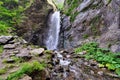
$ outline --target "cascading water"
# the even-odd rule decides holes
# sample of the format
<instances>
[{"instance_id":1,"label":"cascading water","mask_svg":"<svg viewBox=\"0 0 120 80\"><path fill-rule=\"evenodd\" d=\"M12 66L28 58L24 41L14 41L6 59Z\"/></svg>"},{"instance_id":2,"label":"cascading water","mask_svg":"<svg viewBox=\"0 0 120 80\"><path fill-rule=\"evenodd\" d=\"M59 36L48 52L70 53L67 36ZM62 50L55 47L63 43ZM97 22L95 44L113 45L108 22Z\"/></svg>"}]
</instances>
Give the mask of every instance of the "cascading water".
<instances>
[{"instance_id":1,"label":"cascading water","mask_svg":"<svg viewBox=\"0 0 120 80\"><path fill-rule=\"evenodd\" d=\"M53 50L57 49L58 42L59 38L60 26L60 12L59 11L55 11L50 17L48 27L49 25L48 37L46 41L46 46L48 50Z\"/></svg>"}]
</instances>

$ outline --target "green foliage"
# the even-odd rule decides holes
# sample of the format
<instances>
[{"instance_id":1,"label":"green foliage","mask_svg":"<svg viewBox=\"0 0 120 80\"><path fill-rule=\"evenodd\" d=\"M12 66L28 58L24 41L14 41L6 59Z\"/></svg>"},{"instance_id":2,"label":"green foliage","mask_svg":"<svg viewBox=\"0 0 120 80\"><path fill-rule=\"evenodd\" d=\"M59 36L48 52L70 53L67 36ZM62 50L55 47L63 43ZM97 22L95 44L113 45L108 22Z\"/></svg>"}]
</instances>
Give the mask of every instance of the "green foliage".
<instances>
[{"instance_id":1,"label":"green foliage","mask_svg":"<svg viewBox=\"0 0 120 80\"><path fill-rule=\"evenodd\" d=\"M0 80L4 80L1 76L0 79Z\"/></svg>"},{"instance_id":2,"label":"green foliage","mask_svg":"<svg viewBox=\"0 0 120 80\"><path fill-rule=\"evenodd\" d=\"M6 35L10 33L8 32L12 31L10 30L15 28L13 26L17 25L19 22L20 24L20 22L23 17L22 11L23 12L30 6L31 2L32 1L34 0L27 1L29 0L23 1L15 0L1 0L0 3L0 21L1 19L0 24L0 35ZM22 3L24 2L24 6Z\"/></svg>"},{"instance_id":3,"label":"green foliage","mask_svg":"<svg viewBox=\"0 0 120 80\"><path fill-rule=\"evenodd\" d=\"M0 55L3 51L3 45L0 45Z\"/></svg>"},{"instance_id":4,"label":"green foliage","mask_svg":"<svg viewBox=\"0 0 120 80\"><path fill-rule=\"evenodd\" d=\"M0 69L0 75L6 73L7 70L4 68L2 69Z\"/></svg>"},{"instance_id":5,"label":"green foliage","mask_svg":"<svg viewBox=\"0 0 120 80\"><path fill-rule=\"evenodd\" d=\"M15 63L23 62L25 61L21 58L13 56L13 57L10 58L12 59L16 62ZM7 63L8 62L7 59L3 59L2 61L3 63Z\"/></svg>"},{"instance_id":6,"label":"green foliage","mask_svg":"<svg viewBox=\"0 0 120 80\"><path fill-rule=\"evenodd\" d=\"M78 14L80 12L75 11L75 7L76 9L78 7L80 2L82 1L80 0L75 0L69 1L71 0L66 0L67 5L68 5L67 9L63 11L65 13L63 14L67 14L65 15L72 17L69 19L73 22L75 18Z\"/></svg>"},{"instance_id":7,"label":"green foliage","mask_svg":"<svg viewBox=\"0 0 120 80\"><path fill-rule=\"evenodd\" d=\"M24 63L20 70L19 70L14 73L10 74L7 78L7 80L18 80L22 75L26 74L30 74L34 71L40 71L44 69L46 65L43 63L39 63L38 61L34 61L31 63Z\"/></svg>"},{"instance_id":8,"label":"green foliage","mask_svg":"<svg viewBox=\"0 0 120 80\"><path fill-rule=\"evenodd\" d=\"M112 0L107 0L107 5L111 3Z\"/></svg>"},{"instance_id":9,"label":"green foliage","mask_svg":"<svg viewBox=\"0 0 120 80\"><path fill-rule=\"evenodd\" d=\"M83 37L85 39L86 39L90 36L88 34L84 34Z\"/></svg>"},{"instance_id":10,"label":"green foliage","mask_svg":"<svg viewBox=\"0 0 120 80\"><path fill-rule=\"evenodd\" d=\"M75 49L75 53L78 53L83 51L87 51L87 54L84 55L85 58L90 59L94 59L100 63L99 66L100 67L106 67L110 70L114 70L120 77L120 60L119 56L120 58L120 53L112 53L109 49L105 49L104 47L104 49L100 48L99 47L98 43L93 42L84 44L80 47Z\"/></svg>"},{"instance_id":11,"label":"green foliage","mask_svg":"<svg viewBox=\"0 0 120 80\"><path fill-rule=\"evenodd\" d=\"M45 50L44 52L47 54L51 54L53 52L50 50Z\"/></svg>"},{"instance_id":12,"label":"green foliage","mask_svg":"<svg viewBox=\"0 0 120 80\"><path fill-rule=\"evenodd\" d=\"M53 0L55 4L59 10L62 10L64 5L64 2L61 1L60 3L58 0Z\"/></svg>"}]
</instances>

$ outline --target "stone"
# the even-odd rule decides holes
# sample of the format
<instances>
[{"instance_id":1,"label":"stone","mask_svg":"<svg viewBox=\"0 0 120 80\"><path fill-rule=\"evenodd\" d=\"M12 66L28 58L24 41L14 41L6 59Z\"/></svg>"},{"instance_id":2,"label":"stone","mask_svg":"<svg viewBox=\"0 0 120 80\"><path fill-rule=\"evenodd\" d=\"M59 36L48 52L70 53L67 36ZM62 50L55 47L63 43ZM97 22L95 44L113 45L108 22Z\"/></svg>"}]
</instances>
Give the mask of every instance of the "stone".
<instances>
[{"instance_id":1,"label":"stone","mask_svg":"<svg viewBox=\"0 0 120 80\"><path fill-rule=\"evenodd\" d=\"M32 80L32 78L30 76L26 75L21 79L18 80Z\"/></svg>"},{"instance_id":2,"label":"stone","mask_svg":"<svg viewBox=\"0 0 120 80\"><path fill-rule=\"evenodd\" d=\"M90 65L93 66L97 66L97 62L93 60L89 60Z\"/></svg>"},{"instance_id":3,"label":"stone","mask_svg":"<svg viewBox=\"0 0 120 80\"><path fill-rule=\"evenodd\" d=\"M118 29L116 30L110 30L105 33L102 35L101 36L99 40L98 40L100 44L99 46L102 48L109 48L107 47L114 46L112 47L111 47L111 51L112 49L114 53L116 49L120 47L117 47L116 43L119 43L120 37L120 30ZM114 47L114 48L113 49L113 47Z\"/></svg>"},{"instance_id":4,"label":"stone","mask_svg":"<svg viewBox=\"0 0 120 80\"><path fill-rule=\"evenodd\" d=\"M23 44L27 44L28 42L26 40L22 39L21 42Z\"/></svg>"},{"instance_id":5,"label":"stone","mask_svg":"<svg viewBox=\"0 0 120 80\"><path fill-rule=\"evenodd\" d=\"M87 51L85 51L77 53L83 55L87 53Z\"/></svg>"},{"instance_id":6,"label":"stone","mask_svg":"<svg viewBox=\"0 0 120 80\"><path fill-rule=\"evenodd\" d=\"M10 56L15 56L15 54L10 54Z\"/></svg>"},{"instance_id":7,"label":"stone","mask_svg":"<svg viewBox=\"0 0 120 80\"><path fill-rule=\"evenodd\" d=\"M30 51L26 49L28 48L23 48L25 49L21 49L19 54L16 54L16 58L17 57L27 60L31 59L32 57L29 52Z\"/></svg>"},{"instance_id":8,"label":"stone","mask_svg":"<svg viewBox=\"0 0 120 80\"><path fill-rule=\"evenodd\" d=\"M94 74L94 71L92 70L89 72L92 74Z\"/></svg>"},{"instance_id":9,"label":"stone","mask_svg":"<svg viewBox=\"0 0 120 80\"><path fill-rule=\"evenodd\" d=\"M9 63L14 63L16 61L13 59L7 59L6 62Z\"/></svg>"},{"instance_id":10,"label":"stone","mask_svg":"<svg viewBox=\"0 0 120 80\"><path fill-rule=\"evenodd\" d=\"M88 65L89 63L88 62L84 62L84 65Z\"/></svg>"},{"instance_id":11,"label":"stone","mask_svg":"<svg viewBox=\"0 0 120 80\"><path fill-rule=\"evenodd\" d=\"M12 49L16 48L16 45L14 44L6 44L5 46L4 44L4 49Z\"/></svg>"},{"instance_id":12,"label":"stone","mask_svg":"<svg viewBox=\"0 0 120 80\"><path fill-rule=\"evenodd\" d=\"M5 44L6 43L14 37L12 36L0 36L0 44Z\"/></svg>"},{"instance_id":13,"label":"stone","mask_svg":"<svg viewBox=\"0 0 120 80\"><path fill-rule=\"evenodd\" d=\"M19 52L20 51L16 50L12 52L15 54L18 54Z\"/></svg>"},{"instance_id":14,"label":"stone","mask_svg":"<svg viewBox=\"0 0 120 80\"><path fill-rule=\"evenodd\" d=\"M11 41L9 41L8 44L14 44L16 42L13 40Z\"/></svg>"},{"instance_id":15,"label":"stone","mask_svg":"<svg viewBox=\"0 0 120 80\"><path fill-rule=\"evenodd\" d=\"M72 56L70 55L66 55L66 58L70 58Z\"/></svg>"},{"instance_id":16,"label":"stone","mask_svg":"<svg viewBox=\"0 0 120 80\"><path fill-rule=\"evenodd\" d=\"M103 71L98 71L99 76L100 75L103 75Z\"/></svg>"},{"instance_id":17,"label":"stone","mask_svg":"<svg viewBox=\"0 0 120 80\"><path fill-rule=\"evenodd\" d=\"M110 49L111 49L112 52L120 52L120 45L112 45Z\"/></svg>"},{"instance_id":18,"label":"stone","mask_svg":"<svg viewBox=\"0 0 120 80\"><path fill-rule=\"evenodd\" d=\"M89 6L90 6L90 4L94 1L92 0L84 0L77 9L78 11L79 12L83 10Z\"/></svg>"},{"instance_id":19,"label":"stone","mask_svg":"<svg viewBox=\"0 0 120 80\"><path fill-rule=\"evenodd\" d=\"M67 60L64 60L60 59L60 65L63 66L68 66L71 62Z\"/></svg>"},{"instance_id":20,"label":"stone","mask_svg":"<svg viewBox=\"0 0 120 80\"><path fill-rule=\"evenodd\" d=\"M44 48L37 48L39 49L34 49L30 51L31 54L40 55L44 52Z\"/></svg>"}]
</instances>

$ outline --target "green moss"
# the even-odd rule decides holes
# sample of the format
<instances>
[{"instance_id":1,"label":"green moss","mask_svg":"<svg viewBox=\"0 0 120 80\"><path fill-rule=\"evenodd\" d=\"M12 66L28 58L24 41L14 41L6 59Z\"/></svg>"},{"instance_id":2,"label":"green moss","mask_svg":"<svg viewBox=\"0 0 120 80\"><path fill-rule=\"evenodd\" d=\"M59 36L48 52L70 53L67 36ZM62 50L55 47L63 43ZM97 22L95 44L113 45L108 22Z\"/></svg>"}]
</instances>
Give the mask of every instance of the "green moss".
<instances>
[{"instance_id":1,"label":"green moss","mask_svg":"<svg viewBox=\"0 0 120 80\"><path fill-rule=\"evenodd\" d=\"M23 62L25 61L21 58L19 58L14 56L10 58L12 59L16 62L15 63ZM7 59L3 59L2 61L3 63L7 63Z\"/></svg>"},{"instance_id":2,"label":"green moss","mask_svg":"<svg viewBox=\"0 0 120 80\"><path fill-rule=\"evenodd\" d=\"M7 77L7 80L18 80L22 75L26 74L30 74L34 71L40 71L44 69L46 65L44 64L46 63L39 63L38 61L34 61L30 63L24 63L22 67L20 67L22 68L17 71L11 74Z\"/></svg>"},{"instance_id":3,"label":"green moss","mask_svg":"<svg viewBox=\"0 0 120 80\"><path fill-rule=\"evenodd\" d=\"M12 68L18 65L16 64L6 64L5 68L8 69Z\"/></svg>"},{"instance_id":4,"label":"green moss","mask_svg":"<svg viewBox=\"0 0 120 80\"><path fill-rule=\"evenodd\" d=\"M80 12L75 12L75 13L71 15L70 20L72 23L74 21L76 17L79 13Z\"/></svg>"},{"instance_id":5,"label":"green moss","mask_svg":"<svg viewBox=\"0 0 120 80\"><path fill-rule=\"evenodd\" d=\"M1 76L0 79L0 80L4 80Z\"/></svg>"},{"instance_id":6,"label":"green moss","mask_svg":"<svg viewBox=\"0 0 120 80\"><path fill-rule=\"evenodd\" d=\"M59 10L62 10L64 5L64 2L58 2L57 0L53 0L53 1Z\"/></svg>"},{"instance_id":7,"label":"green moss","mask_svg":"<svg viewBox=\"0 0 120 80\"><path fill-rule=\"evenodd\" d=\"M53 52L50 50L45 50L44 52L47 54L51 54Z\"/></svg>"},{"instance_id":8,"label":"green moss","mask_svg":"<svg viewBox=\"0 0 120 80\"><path fill-rule=\"evenodd\" d=\"M112 0L107 0L107 5L111 3Z\"/></svg>"},{"instance_id":9,"label":"green moss","mask_svg":"<svg viewBox=\"0 0 120 80\"><path fill-rule=\"evenodd\" d=\"M84 34L83 37L85 39L86 39L90 36L88 34Z\"/></svg>"},{"instance_id":10,"label":"green moss","mask_svg":"<svg viewBox=\"0 0 120 80\"><path fill-rule=\"evenodd\" d=\"M30 44L31 48L40 48L40 46L31 44L31 46Z\"/></svg>"},{"instance_id":11,"label":"green moss","mask_svg":"<svg viewBox=\"0 0 120 80\"><path fill-rule=\"evenodd\" d=\"M75 0L69 1L71 0L66 0L67 5L66 3L67 7L67 9L64 9L63 12L65 14L68 16L72 17L70 18L71 22L73 22L75 18L78 14L80 12L75 11L75 7L76 9L82 1L83 0Z\"/></svg>"},{"instance_id":12,"label":"green moss","mask_svg":"<svg viewBox=\"0 0 120 80\"><path fill-rule=\"evenodd\" d=\"M0 75L3 74L5 74L7 72L6 68L2 68L4 69L0 69Z\"/></svg>"},{"instance_id":13,"label":"green moss","mask_svg":"<svg viewBox=\"0 0 120 80\"><path fill-rule=\"evenodd\" d=\"M12 58L11 56L11 59L16 60L14 61L18 63L24 60L18 57L13 56Z\"/></svg>"},{"instance_id":14,"label":"green moss","mask_svg":"<svg viewBox=\"0 0 120 80\"><path fill-rule=\"evenodd\" d=\"M4 49L3 50L3 45L0 45L0 55L2 53Z\"/></svg>"}]
</instances>

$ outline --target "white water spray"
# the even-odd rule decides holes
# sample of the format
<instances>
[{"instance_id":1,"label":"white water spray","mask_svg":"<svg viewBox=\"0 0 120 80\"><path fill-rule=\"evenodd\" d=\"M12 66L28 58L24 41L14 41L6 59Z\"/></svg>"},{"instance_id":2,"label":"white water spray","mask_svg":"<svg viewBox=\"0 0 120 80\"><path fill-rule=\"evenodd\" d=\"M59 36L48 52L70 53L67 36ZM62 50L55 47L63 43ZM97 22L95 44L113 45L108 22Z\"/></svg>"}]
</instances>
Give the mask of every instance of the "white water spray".
<instances>
[{"instance_id":1,"label":"white water spray","mask_svg":"<svg viewBox=\"0 0 120 80\"><path fill-rule=\"evenodd\" d=\"M50 17L48 27L49 25L48 37L46 41L46 46L48 50L53 50L57 49L59 37L60 27L60 12L59 11L55 11Z\"/></svg>"}]
</instances>

